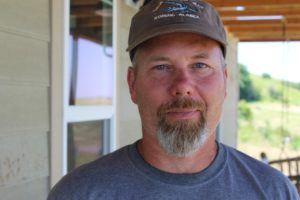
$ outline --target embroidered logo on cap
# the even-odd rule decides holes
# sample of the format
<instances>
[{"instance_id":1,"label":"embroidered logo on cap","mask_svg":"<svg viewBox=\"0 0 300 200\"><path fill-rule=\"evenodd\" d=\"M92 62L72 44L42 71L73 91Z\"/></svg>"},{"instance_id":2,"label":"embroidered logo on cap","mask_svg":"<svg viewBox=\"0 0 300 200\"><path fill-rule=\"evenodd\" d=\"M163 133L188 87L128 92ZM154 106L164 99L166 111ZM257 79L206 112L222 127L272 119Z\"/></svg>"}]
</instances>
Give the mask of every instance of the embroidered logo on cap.
<instances>
[{"instance_id":1,"label":"embroidered logo on cap","mask_svg":"<svg viewBox=\"0 0 300 200\"><path fill-rule=\"evenodd\" d=\"M186 2L170 1L160 1L159 3L153 11L154 13L158 12L158 15L154 17L154 20L171 17L179 16L184 17L198 18L200 17L196 14L205 7L203 7L203 6L198 3L194 2L191 4Z\"/></svg>"},{"instance_id":2,"label":"embroidered logo on cap","mask_svg":"<svg viewBox=\"0 0 300 200\"><path fill-rule=\"evenodd\" d=\"M196 10L189 5L190 4L179 2L165 1L161 1L159 5L154 9L154 13L155 12L160 9L161 11L166 12L179 12L183 13L190 12L197 12L197 10ZM164 4L166 5L163 5ZM167 7L164 7L165 6Z\"/></svg>"}]
</instances>

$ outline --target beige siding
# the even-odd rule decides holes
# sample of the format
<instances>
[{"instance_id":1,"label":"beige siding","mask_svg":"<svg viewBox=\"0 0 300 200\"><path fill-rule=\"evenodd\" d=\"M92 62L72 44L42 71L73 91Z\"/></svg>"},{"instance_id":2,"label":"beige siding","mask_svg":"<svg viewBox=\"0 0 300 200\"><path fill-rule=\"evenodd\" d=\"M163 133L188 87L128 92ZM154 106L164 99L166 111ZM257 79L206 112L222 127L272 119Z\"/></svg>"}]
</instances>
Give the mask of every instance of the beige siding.
<instances>
[{"instance_id":1,"label":"beige siding","mask_svg":"<svg viewBox=\"0 0 300 200\"><path fill-rule=\"evenodd\" d=\"M39 87L31 85L24 85L27 83L10 83L6 82L2 83L0 79L0 100L1 104L0 115L1 116L0 123L0 136L7 133L5 132L28 130L37 130L45 132L49 130L48 105L48 91L46 87Z\"/></svg>"},{"instance_id":2,"label":"beige siding","mask_svg":"<svg viewBox=\"0 0 300 200\"><path fill-rule=\"evenodd\" d=\"M48 0L15 0L11 1L7 0L0 0L0 30L5 32L21 34L27 37L32 37L36 38L40 40L49 40L50 34L49 18L50 4Z\"/></svg>"},{"instance_id":3,"label":"beige siding","mask_svg":"<svg viewBox=\"0 0 300 200\"><path fill-rule=\"evenodd\" d=\"M49 50L48 43L44 41L34 39L22 36L0 31L0 52L1 50L0 59L1 66L0 69L0 81L18 82L22 82L35 84L39 85L48 86L49 84L49 54Z\"/></svg>"},{"instance_id":4,"label":"beige siding","mask_svg":"<svg viewBox=\"0 0 300 200\"><path fill-rule=\"evenodd\" d=\"M224 143L233 147L236 147L237 141L237 115L239 92L238 79L238 75L239 69L238 71L237 56L237 48L238 40L229 34L228 37L228 43L226 61L228 69L227 93L226 99L224 103L223 112L220 125L220 141Z\"/></svg>"},{"instance_id":5,"label":"beige siding","mask_svg":"<svg viewBox=\"0 0 300 200\"><path fill-rule=\"evenodd\" d=\"M20 132L16 131L12 132L7 132L7 134L0 136L1 140L0 151L1 163L1 170L0 183L1 189L11 187L15 187L21 184L45 177L47 177L48 173L48 160L47 138L47 133L41 134L42 131L34 130L28 130Z\"/></svg>"},{"instance_id":6,"label":"beige siding","mask_svg":"<svg viewBox=\"0 0 300 200\"><path fill-rule=\"evenodd\" d=\"M49 178L40 178L42 179L38 179L19 184L13 187L10 187L0 188L1 199L6 200L36 200L34 199L41 200L45 200L46 199L44 194L47 193L48 189L47 185L48 179Z\"/></svg>"},{"instance_id":7,"label":"beige siding","mask_svg":"<svg viewBox=\"0 0 300 200\"><path fill-rule=\"evenodd\" d=\"M127 46L128 34L130 24L130 20L136 10L128 6L124 2L126 1L118 1L117 5L117 39L116 43L117 45L118 53L116 57L117 75L117 112L116 114L117 118L116 123L117 131L116 129L117 141L117 148L133 142L140 138L141 138L141 125L137 108L137 106L131 102L126 78L128 66L131 65L128 54L126 51Z\"/></svg>"},{"instance_id":8,"label":"beige siding","mask_svg":"<svg viewBox=\"0 0 300 200\"><path fill-rule=\"evenodd\" d=\"M46 198L49 187L48 181L49 173L49 149L48 145L49 141L49 79L49 54L50 32L49 16L50 6L48 0L29 0L25 1L21 0L8 1L2 0L0 8L0 105L1 103L0 115L0 198L7 200L17 199L28 200L36 199L37 200Z\"/></svg>"}]
</instances>

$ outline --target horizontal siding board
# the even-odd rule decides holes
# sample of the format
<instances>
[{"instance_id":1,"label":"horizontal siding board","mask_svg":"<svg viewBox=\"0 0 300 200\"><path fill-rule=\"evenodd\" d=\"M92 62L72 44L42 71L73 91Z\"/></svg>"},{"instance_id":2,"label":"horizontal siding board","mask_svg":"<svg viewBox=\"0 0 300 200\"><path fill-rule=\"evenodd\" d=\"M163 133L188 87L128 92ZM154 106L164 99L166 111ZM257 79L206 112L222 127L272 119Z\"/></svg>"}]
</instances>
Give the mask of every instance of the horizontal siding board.
<instances>
[{"instance_id":1,"label":"horizontal siding board","mask_svg":"<svg viewBox=\"0 0 300 200\"><path fill-rule=\"evenodd\" d=\"M50 25L49 0L25 0L27 1L21 0L2 0L0 8L0 26L2 30L4 26L4 28L10 30L15 30L15 32L26 32L29 34L38 35L42 38L50 38Z\"/></svg>"},{"instance_id":2,"label":"horizontal siding board","mask_svg":"<svg viewBox=\"0 0 300 200\"><path fill-rule=\"evenodd\" d=\"M1 107L0 112L0 134L7 131L12 132L22 130L40 130L49 131L49 97L48 88L44 87L38 87L18 85L6 85L0 84L0 103ZM32 140L33 144L36 143Z\"/></svg>"},{"instance_id":3,"label":"horizontal siding board","mask_svg":"<svg viewBox=\"0 0 300 200\"><path fill-rule=\"evenodd\" d=\"M0 192L1 196L0 199L7 200L44 200L47 198L48 188L48 177L44 177L42 178L41 178L24 183L19 184L14 186L2 188L0 188Z\"/></svg>"},{"instance_id":4,"label":"horizontal siding board","mask_svg":"<svg viewBox=\"0 0 300 200\"><path fill-rule=\"evenodd\" d=\"M49 162L48 141L48 137L47 133L36 132L32 131L33 132L25 132L16 134L0 135L0 188L10 187L16 185L20 184L43 177L47 177L49 173Z\"/></svg>"},{"instance_id":5,"label":"horizontal siding board","mask_svg":"<svg viewBox=\"0 0 300 200\"><path fill-rule=\"evenodd\" d=\"M20 199L24 200L41 199L45 199L49 190L49 118L50 98L49 94L50 80L50 27L50 0L1 0L0 7L0 118L0 199L11 200Z\"/></svg>"},{"instance_id":6,"label":"horizontal siding board","mask_svg":"<svg viewBox=\"0 0 300 200\"><path fill-rule=\"evenodd\" d=\"M35 84L45 85L49 85L49 43L42 41L1 32L0 33L0 80L11 81L31 82Z\"/></svg>"}]
</instances>

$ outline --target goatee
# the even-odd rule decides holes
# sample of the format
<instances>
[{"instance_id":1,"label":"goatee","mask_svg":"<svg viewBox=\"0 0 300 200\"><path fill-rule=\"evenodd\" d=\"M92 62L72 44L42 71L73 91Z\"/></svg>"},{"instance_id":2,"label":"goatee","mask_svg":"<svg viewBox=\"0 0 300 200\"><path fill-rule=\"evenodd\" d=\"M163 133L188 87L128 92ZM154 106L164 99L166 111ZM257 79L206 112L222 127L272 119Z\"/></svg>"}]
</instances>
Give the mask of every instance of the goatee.
<instances>
[{"instance_id":1,"label":"goatee","mask_svg":"<svg viewBox=\"0 0 300 200\"><path fill-rule=\"evenodd\" d=\"M160 106L157 113L158 117L158 134L157 134L159 142L163 149L169 154L180 157L186 156L192 153L200 147L205 141L207 137L206 122L206 108L204 104L198 101L194 100L190 98L179 98L164 104ZM174 121L168 120L167 115L168 111L172 111L172 109L191 109L195 110L199 112L199 119L195 121L195 120L186 119L184 120L176 120Z\"/></svg>"}]
</instances>

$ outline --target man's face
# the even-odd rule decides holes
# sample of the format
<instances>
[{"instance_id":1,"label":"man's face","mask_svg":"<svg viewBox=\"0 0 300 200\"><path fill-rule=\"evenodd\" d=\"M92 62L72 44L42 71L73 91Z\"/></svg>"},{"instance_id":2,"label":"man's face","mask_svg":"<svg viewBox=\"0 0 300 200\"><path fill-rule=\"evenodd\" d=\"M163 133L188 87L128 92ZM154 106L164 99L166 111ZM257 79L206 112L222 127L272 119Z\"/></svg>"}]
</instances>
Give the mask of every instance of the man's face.
<instances>
[{"instance_id":1,"label":"man's face","mask_svg":"<svg viewBox=\"0 0 300 200\"><path fill-rule=\"evenodd\" d=\"M128 69L128 82L132 101L138 105L142 123L143 131L143 137L158 141L167 153L179 156L183 156L193 152L203 143L208 135L213 134L219 121L226 92L227 67L223 66L222 53L218 44L214 41L196 34L188 33L173 33L160 36L150 40L142 45L136 52L136 69Z\"/></svg>"}]
</instances>

